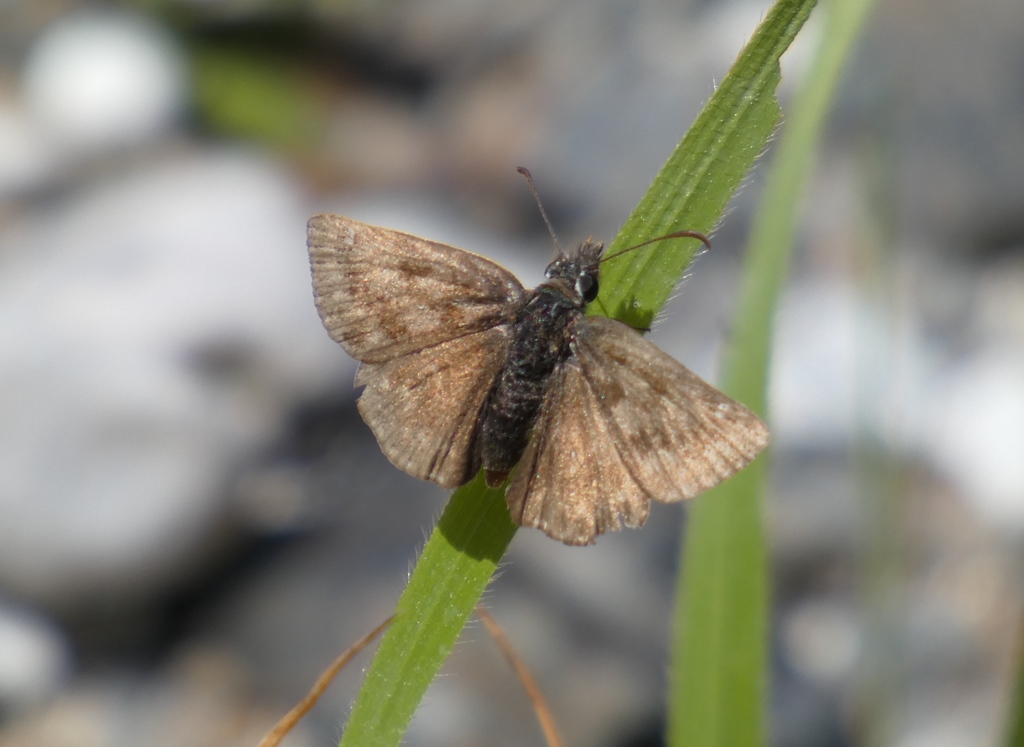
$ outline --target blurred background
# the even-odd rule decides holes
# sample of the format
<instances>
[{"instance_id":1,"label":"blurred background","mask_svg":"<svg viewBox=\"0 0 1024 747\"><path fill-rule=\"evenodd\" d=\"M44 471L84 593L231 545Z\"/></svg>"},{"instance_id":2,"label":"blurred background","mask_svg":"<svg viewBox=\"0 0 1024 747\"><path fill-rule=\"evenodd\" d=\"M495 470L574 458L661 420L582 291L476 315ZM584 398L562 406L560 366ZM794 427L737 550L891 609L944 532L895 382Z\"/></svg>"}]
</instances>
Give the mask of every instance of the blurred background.
<instances>
[{"instance_id":1,"label":"blurred background","mask_svg":"<svg viewBox=\"0 0 1024 747\"><path fill-rule=\"evenodd\" d=\"M303 224L313 212L333 211L488 254L535 284L553 249L516 165L529 166L563 243L613 236L768 8L767 0L598 0L282 2L267 0L6 0L0 4L0 742L4 747L253 746L336 654L388 615L447 495L390 467L354 410L353 363L322 331L312 300ZM1021 647L1024 538L1024 5L1017 0L882 0L848 69L806 198L791 279L778 318L771 400L773 487L765 505L775 568L771 742L780 747L870 745L969 747L1000 742ZM485 600L546 692L568 744L619 747L661 744L668 630L684 508L656 506L647 527L601 538L595 548L566 548L533 531L520 531ZM542 741L526 696L484 630L473 623L417 713L405 742L418 745L535 745ZM770 149L656 327L655 340L697 372L714 380L746 236ZM369 658L364 653L290 739L294 747L335 743ZM808 66L820 19L814 17L784 61L783 107Z\"/></svg>"}]
</instances>

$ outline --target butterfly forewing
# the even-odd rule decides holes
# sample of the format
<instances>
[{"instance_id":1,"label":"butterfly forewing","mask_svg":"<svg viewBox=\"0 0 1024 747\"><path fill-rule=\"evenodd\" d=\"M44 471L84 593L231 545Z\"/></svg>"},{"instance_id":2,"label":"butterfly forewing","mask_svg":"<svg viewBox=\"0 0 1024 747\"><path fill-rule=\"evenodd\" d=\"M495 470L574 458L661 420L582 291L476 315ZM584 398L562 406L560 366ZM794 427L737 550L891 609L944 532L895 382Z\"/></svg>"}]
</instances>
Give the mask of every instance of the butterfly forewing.
<instances>
[{"instance_id":1,"label":"butterfly forewing","mask_svg":"<svg viewBox=\"0 0 1024 747\"><path fill-rule=\"evenodd\" d=\"M443 487L453 488L468 482L480 468L474 445L481 409L505 360L508 343L508 329L501 326L461 337L379 364L363 364L357 374L356 385L365 387L357 403L361 415L373 432L385 454L393 464L417 478L429 480Z\"/></svg>"},{"instance_id":2,"label":"butterfly forewing","mask_svg":"<svg viewBox=\"0 0 1024 747\"><path fill-rule=\"evenodd\" d=\"M507 270L479 255L393 230L373 226L336 215L316 215L308 221L308 243L317 309L331 337L356 359L369 363L379 363L507 322L525 294L521 283Z\"/></svg>"},{"instance_id":3,"label":"butterfly forewing","mask_svg":"<svg viewBox=\"0 0 1024 747\"><path fill-rule=\"evenodd\" d=\"M748 464L769 442L768 428L754 413L712 387L632 329L614 320L592 316L578 320L574 348L581 370L600 412L610 425L620 457L635 480L649 497L661 501L675 501L693 497L716 485Z\"/></svg>"},{"instance_id":4,"label":"butterfly forewing","mask_svg":"<svg viewBox=\"0 0 1024 747\"><path fill-rule=\"evenodd\" d=\"M513 520L522 525L539 528L550 536L567 544L580 545L593 543L598 534L620 529L621 525L636 527L645 523L649 510L649 498L627 469L618 451L615 432L599 406L594 390L585 379L578 361L570 357L554 376L532 438L512 478L507 495Z\"/></svg>"}]
</instances>

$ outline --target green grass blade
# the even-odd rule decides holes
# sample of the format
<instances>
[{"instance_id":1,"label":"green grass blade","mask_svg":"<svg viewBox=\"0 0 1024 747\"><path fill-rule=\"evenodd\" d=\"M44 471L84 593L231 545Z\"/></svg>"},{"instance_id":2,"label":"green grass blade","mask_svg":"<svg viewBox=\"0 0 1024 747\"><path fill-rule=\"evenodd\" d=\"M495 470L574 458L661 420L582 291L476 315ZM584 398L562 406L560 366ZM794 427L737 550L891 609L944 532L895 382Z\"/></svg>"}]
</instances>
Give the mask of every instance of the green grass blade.
<instances>
[{"instance_id":1,"label":"green grass blade","mask_svg":"<svg viewBox=\"0 0 1024 747\"><path fill-rule=\"evenodd\" d=\"M778 61L809 15L815 0L782 0L776 2L673 154L669 158L607 252L607 256L657 236L683 229L711 232L739 184L765 146L778 121L781 112L774 94L781 76ZM654 315L668 299L700 244L692 240L661 242L627 254L602 266L602 292L594 310L625 321L636 328L648 328Z\"/></svg>"},{"instance_id":2,"label":"green grass blade","mask_svg":"<svg viewBox=\"0 0 1024 747\"><path fill-rule=\"evenodd\" d=\"M1022 627L1021 634L1018 639L1018 654L1019 658L1016 682L1009 708L1009 716L1007 724L1005 747L1024 747L1024 627Z\"/></svg>"},{"instance_id":3,"label":"green grass blade","mask_svg":"<svg viewBox=\"0 0 1024 747\"><path fill-rule=\"evenodd\" d=\"M398 604L396 620L386 632L357 699L341 743L341 747L389 747L397 745L422 696L449 653L515 531L499 491L485 490L480 480L455 492L427 545ZM777 60L813 7L813 0L779 0L672 156L609 249L609 253L660 234L683 228L707 230L712 227L773 130L779 111L773 95L779 78ZM597 303L636 326L646 326L670 294L693 254L696 242L667 242L628 254L602 268L602 295Z\"/></svg>"},{"instance_id":4,"label":"green grass blade","mask_svg":"<svg viewBox=\"0 0 1024 747\"><path fill-rule=\"evenodd\" d=\"M341 741L341 747L381 747L399 744L406 728L425 691L451 650L515 533L502 491L487 488L479 476L475 481L455 491L419 559L396 609L395 618L385 634L361 689Z\"/></svg>"},{"instance_id":5,"label":"green grass blade","mask_svg":"<svg viewBox=\"0 0 1024 747\"><path fill-rule=\"evenodd\" d=\"M673 689L670 698L669 745L738 746L765 744L764 715L768 636L767 564L760 505L766 463L760 458L744 472L696 501L691 510L677 602L672 665ZM811 165L824 118L843 65L871 5L871 0L834 0L818 57L782 137L754 227L744 274L732 345L724 372L724 390L761 413L765 411L765 387L773 315L788 265L799 197Z\"/></svg>"}]
</instances>

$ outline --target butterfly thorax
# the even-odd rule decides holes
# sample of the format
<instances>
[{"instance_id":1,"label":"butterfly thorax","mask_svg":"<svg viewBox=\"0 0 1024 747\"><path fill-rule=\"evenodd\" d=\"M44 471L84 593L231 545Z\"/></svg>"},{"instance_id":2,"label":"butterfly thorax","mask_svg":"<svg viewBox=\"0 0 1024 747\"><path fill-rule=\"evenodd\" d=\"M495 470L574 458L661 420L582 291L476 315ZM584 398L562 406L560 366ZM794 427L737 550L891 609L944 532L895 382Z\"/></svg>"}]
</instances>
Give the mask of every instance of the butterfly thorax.
<instances>
[{"instance_id":1,"label":"butterfly thorax","mask_svg":"<svg viewBox=\"0 0 1024 747\"><path fill-rule=\"evenodd\" d=\"M478 443L482 467L486 470L489 485L499 485L522 456L541 407L549 379L559 364L571 355L570 345L573 322L584 313L584 302L562 278L557 277L530 292L512 324L512 339L506 363L499 376L486 405Z\"/></svg>"}]
</instances>

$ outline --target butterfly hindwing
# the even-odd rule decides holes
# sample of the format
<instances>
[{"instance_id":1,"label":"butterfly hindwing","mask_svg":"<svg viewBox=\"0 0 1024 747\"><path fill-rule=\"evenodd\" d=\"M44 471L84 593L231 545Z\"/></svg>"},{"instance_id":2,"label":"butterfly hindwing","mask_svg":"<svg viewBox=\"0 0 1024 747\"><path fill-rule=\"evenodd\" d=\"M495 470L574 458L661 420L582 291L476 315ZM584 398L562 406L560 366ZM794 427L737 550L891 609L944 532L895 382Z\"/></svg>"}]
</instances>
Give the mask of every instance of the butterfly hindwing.
<instances>
[{"instance_id":1,"label":"butterfly hindwing","mask_svg":"<svg viewBox=\"0 0 1024 747\"><path fill-rule=\"evenodd\" d=\"M600 408L596 393L586 380L578 360L570 357L554 374L530 442L514 473L506 496L513 520L520 525L538 528L557 540L574 545L592 544L598 534L620 529L622 524L635 528L645 523L649 510L649 498L629 472L617 448L615 430Z\"/></svg>"},{"instance_id":2,"label":"butterfly hindwing","mask_svg":"<svg viewBox=\"0 0 1024 747\"><path fill-rule=\"evenodd\" d=\"M379 363L507 322L525 294L522 284L508 271L480 255L389 229L376 227L336 215L314 215L308 222L308 245L313 278L316 307L331 337L356 359L366 363Z\"/></svg>"},{"instance_id":3,"label":"butterfly hindwing","mask_svg":"<svg viewBox=\"0 0 1024 747\"><path fill-rule=\"evenodd\" d=\"M768 428L753 412L715 389L634 330L615 320L592 316L578 319L574 336L574 353L603 418L610 424L620 456L632 476L651 499L668 502L690 498L713 487L743 468L769 443Z\"/></svg>"},{"instance_id":4,"label":"butterfly hindwing","mask_svg":"<svg viewBox=\"0 0 1024 747\"><path fill-rule=\"evenodd\" d=\"M751 411L720 393L626 325L601 317L581 317L574 324L574 356L566 360L555 374L527 449L514 474L506 496L515 522L541 529L551 537L570 544L590 544L599 534L645 523L651 499L668 502L689 498L721 482L747 464L768 442L768 429Z\"/></svg>"},{"instance_id":5,"label":"butterfly hindwing","mask_svg":"<svg viewBox=\"0 0 1024 747\"><path fill-rule=\"evenodd\" d=\"M415 477L432 481L443 487L454 488L470 480L480 468L475 442L482 408L507 355L509 333L506 327L500 326L458 338L378 364L363 364L357 374L356 385L365 387L357 403L361 415L373 432L385 454L393 464Z\"/></svg>"}]
</instances>

